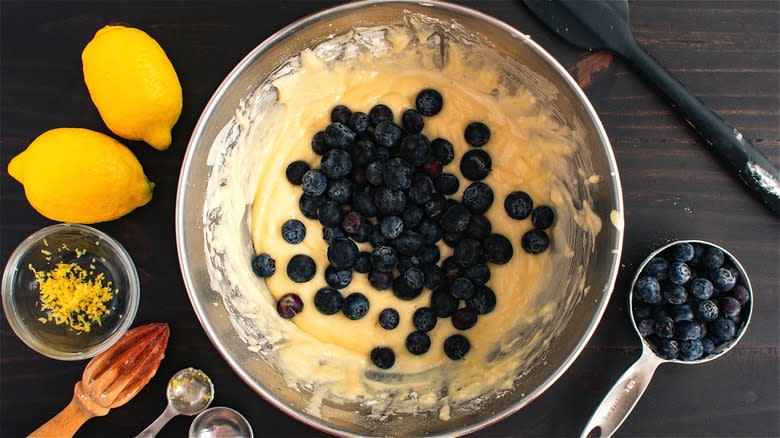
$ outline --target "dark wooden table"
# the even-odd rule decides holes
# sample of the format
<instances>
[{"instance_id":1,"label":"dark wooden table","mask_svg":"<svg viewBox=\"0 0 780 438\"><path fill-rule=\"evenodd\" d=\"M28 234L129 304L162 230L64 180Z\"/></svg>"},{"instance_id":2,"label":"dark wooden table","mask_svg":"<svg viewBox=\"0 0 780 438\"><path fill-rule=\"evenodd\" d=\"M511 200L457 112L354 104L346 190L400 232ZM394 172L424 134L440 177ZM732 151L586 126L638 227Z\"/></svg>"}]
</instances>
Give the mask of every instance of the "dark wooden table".
<instances>
[{"instance_id":1,"label":"dark wooden table","mask_svg":"<svg viewBox=\"0 0 780 438\"><path fill-rule=\"evenodd\" d=\"M603 53L590 54L565 44L536 21L522 3L513 1L463 1L473 7L500 18L533 37L565 65L585 89L605 125L615 151L623 183L626 222L624 256L614 295L598 330L579 358L555 385L519 413L479 432L477 436L576 436L614 380L639 356L640 342L632 330L626 312L626 290L636 266L651 249L675 238L698 238L717 242L736 254L751 276L756 304L750 330L738 346L721 359L695 367L663 365L634 412L618 432L619 436L780 436L779 310L780 222L757 202L650 88L621 61ZM108 133L87 93L82 77L80 53L97 29L108 23L122 22L144 29L162 44L177 70L184 90L184 110L173 132L173 146L161 153L143 144L127 142L157 185L152 203L116 221L96 225L122 242L136 261L142 284L142 300L135 324L164 321L171 325L171 342L158 374L134 400L106 416L88 421L78 436L134 436L165 408L164 389L169 375L186 366L197 366L212 376L217 388L216 405L228 405L246 414L258 436L316 436L322 434L284 415L247 387L232 371L207 338L191 309L178 266L174 232L174 203L180 166L191 131L206 102L224 77L246 53L282 26L333 3L328 1L121 1L57 2L1 0L0 7L0 93L0 261L3 265L21 239L52 222L35 213L24 197L22 187L7 174L7 163L39 134L54 127L85 127ZM780 14L778 1L649 1L631 1L631 16L638 40L664 65L776 163L780 162ZM59 362L34 353L13 334L3 314L0 329L0 437L24 436L66 406L86 362ZM163 431L163 436L184 436L192 418L177 417Z\"/></svg>"}]
</instances>

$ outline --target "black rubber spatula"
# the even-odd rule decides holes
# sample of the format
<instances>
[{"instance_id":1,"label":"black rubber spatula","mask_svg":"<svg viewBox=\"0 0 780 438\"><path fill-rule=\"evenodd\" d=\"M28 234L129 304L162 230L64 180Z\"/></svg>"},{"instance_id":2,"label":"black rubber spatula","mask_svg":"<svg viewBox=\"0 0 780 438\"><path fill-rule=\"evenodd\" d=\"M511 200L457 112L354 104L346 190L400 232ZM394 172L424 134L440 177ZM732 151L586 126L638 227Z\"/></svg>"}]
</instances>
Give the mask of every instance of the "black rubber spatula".
<instances>
[{"instance_id":1,"label":"black rubber spatula","mask_svg":"<svg viewBox=\"0 0 780 438\"><path fill-rule=\"evenodd\" d=\"M608 50L620 55L660 91L672 106L740 178L751 191L776 214L780 216L780 172L771 162L735 129L728 124L691 93L641 47L636 40L630 27L627 0L523 0L533 13L551 29L571 44L590 50Z\"/></svg>"}]
</instances>

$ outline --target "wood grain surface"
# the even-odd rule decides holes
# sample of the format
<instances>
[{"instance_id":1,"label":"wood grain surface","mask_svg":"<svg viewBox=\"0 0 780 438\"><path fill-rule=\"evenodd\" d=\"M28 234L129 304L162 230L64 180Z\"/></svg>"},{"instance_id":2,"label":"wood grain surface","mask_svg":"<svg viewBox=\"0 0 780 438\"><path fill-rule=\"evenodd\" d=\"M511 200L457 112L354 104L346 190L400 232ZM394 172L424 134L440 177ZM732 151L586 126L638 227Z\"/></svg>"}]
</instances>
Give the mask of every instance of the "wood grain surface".
<instances>
[{"instance_id":1,"label":"wood grain surface","mask_svg":"<svg viewBox=\"0 0 780 438\"><path fill-rule=\"evenodd\" d=\"M604 53L591 54L567 45L541 25L519 1L460 1L499 18L533 37L573 74L591 99L609 135L622 177L626 221L624 255L614 294L600 326L579 358L557 383L524 409L474 436L576 436L613 382L639 356L640 342L629 323L626 306L628 285L635 269L649 251L672 239L685 238L709 240L728 248L744 265L756 290L752 325L740 344L722 358L699 366L663 365L618 436L669 436L780 437L780 222L761 206L654 91L618 58ZM98 29L108 23L126 23L144 29L160 42L178 71L184 92L184 110L173 132L173 146L163 153L141 143L127 142L157 185L152 203L116 221L96 225L123 243L137 263L143 295L135 325L163 321L171 324L171 342L158 374L134 400L105 417L90 420L76 435L85 437L135 436L165 408L164 388L170 375L182 368L194 365L211 375L218 389L215 404L237 409L250 420L258 436L322 436L319 432L293 420L264 401L239 379L209 342L190 305L179 271L174 232L174 204L180 167L189 137L202 109L223 78L255 46L288 23L334 3L327 1L1 1L0 13L0 262L4 265L16 245L29 234L52 223L35 212L25 200L22 187L7 174L7 163L39 134L54 127L82 127L108 132L89 98L81 74L80 52ZM630 1L632 23L638 40L651 54L773 161L780 164L780 4L776 1L672 1ZM0 437L26 436L67 404L86 362L59 362L34 353L15 336L3 315L0 322ZM178 417L163 429L162 436L185 436L192 418Z\"/></svg>"}]
</instances>

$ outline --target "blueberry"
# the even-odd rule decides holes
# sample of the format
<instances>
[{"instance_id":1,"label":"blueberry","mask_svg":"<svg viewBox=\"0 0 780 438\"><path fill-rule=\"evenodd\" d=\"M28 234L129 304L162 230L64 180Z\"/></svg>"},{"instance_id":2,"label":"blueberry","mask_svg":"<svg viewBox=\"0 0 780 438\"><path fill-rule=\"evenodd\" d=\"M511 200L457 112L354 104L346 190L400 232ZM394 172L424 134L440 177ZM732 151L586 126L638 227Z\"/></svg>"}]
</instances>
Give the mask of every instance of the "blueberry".
<instances>
[{"instance_id":1,"label":"blueberry","mask_svg":"<svg viewBox=\"0 0 780 438\"><path fill-rule=\"evenodd\" d=\"M721 267L710 271L708 276L714 287L716 289L719 291L724 292L730 291L736 284L736 279L730 270Z\"/></svg>"},{"instance_id":2,"label":"blueberry","mask_svg":"<svg viewBox=\"0 0 780 438\"><path fill-rule=\"evenodd\" d=\"M371 126L376 127L380 123L384 121L393 121L393 114L389 107L383 104L377 104L370 110L368 115L370 124Z\"/></svg>"},{"instance_id":3,"label":"blueberry","mask_svg":"<svg viewBox=\"0 0 780 438\"><path fill-rule=\"evenodd\" d=\"M304 216L310 219L318 219L318 210L320 206L327 200L325 196L311 196L304 193L301 197L299 201L299 208Z\"/></svg>"},{"instance_id":4,"label":"blueberry","mask_svg":"<svg viewBox=\"0 0 780 438\"><path fill-rule=\"evenodd\" d=\"M694 317L693 310L689 304L681 304L672 307L670 311L670 315L672 319L676 322L685 321L693 321Z\"/></svg>"},{"instance_id":5,"label":"blueberry","mask_svg":"<svg viewBox=\"0 0 780 438\"><path fill-rule=\"evenodd\" d=\"M320 222L323 226L330 227L340 225L344 216L343 210L339 204L331 200L327 200L320 205L317 211L317 215Z\"/></svg>"},{"instance_id":6,"label":"blueberry","mask_svg":"<svg viewBox=\"0 0 780 438\"><path fill-rule=\"evenodd\" d=\"M330 149L325 140L325 135L324 131L319 131L312 137L311 144L312 149L316 154L321 155L325 153L326 151Z\"/></svg>"},{"instance_id":7,"label":"blueberry","mask_svg":"<svg viewBox=\"0 0 780 438\"><path fill-rule=\"evenodd\" d=\"M715 345L711 338L706 337L701 340L703 348L703 352L706 356L715 352Z\"/></svg>"},{"instance_id":8,"label":"blueberry","mask_svg":"<svg viewBox=\"0 0 780 438\"><path fill-rule=\"evenodd\" d=\"M352 168L352 163L350 155L345 151L341 149L331 149L322 156L321 161L320 169L327 177L332 179L344 177L348 175Z\"/></svg>"},{"instance_id":9,"label":"blueberry","mask_svg":"<svg viewBox=\"0 0 780 438\"><path fill-rule=\"evenodd\" d=\"M372 252L370 258L374 270L382 272L391 272L396 266L398 262L398 258L395 250L389 246L382 245L375 248Z\"/></svg>"},{"instance_id":10,"label":"blueberry","mask_svg":"<svg viewBox=\"0 0 780 438\"><path fill-rule=\"evenodd\" d=\"M380 161L373 161L367 165L366 172L366 178L369 183L376 186L380 186L384 184L383 176L384 168L384 162Z\"/></svg>"},{"instance_id":11,"label":"blueberry","mask_svg":"<svg viewBox=\"0 0 780 438\"><path fill-rule=\"evenodd\" d=\"M486 217L480 214L475 214L471 216L470 222L465 232L466 237L474 238L481 241L487 238L492 233L492 224ZM486 241L482 244L487 248Z\"/></svg>"},{"instance_id":12,"label":"blueberry","mask_svg":"<svg viewBox=\"0 0 780 438\"><path fill-rule=\"evenodd\" d=\"M327 196L332 200L340 204L346 203L350 201L352 197L353 187L353 182L345 178L340 178L329 181L326 191Z\"/></svg>"},{"instance_id":13,"label":"blueberry","mask_svg":"<svg viewBox=\"0 0 780 438\"><path fill-rule=\"evenodd\" d=\"M316 197L321 195L325 192L327 185L327 177L320 169L313 169L304 173L301 179L301 188L305 194Z\"/></svg>"},{"instance_id":14,"label":"blueberry","mask_svg":"<svg viewBox=\"0 0 780 438\"><path fill-rule=\"evenodd\" d=\"M418 297L422 292L422 287L415 288L410 286L408 282L404 279L403 275L398 275L400 276L394 278L392 282L392 289L394 296L402 300L411 300Z\"/></svg>"},{"instance_id":15,"label":"blueberry","mask_svg":"<svg viewBox=\"0 0 780 438\"><path fill-rule=\"evenodd\" d=\"M371 360L373 364L382 369L389 369L394 365L395 361L395 354L391 348L387 347L376 347L371 350L370 355Z\"/></svg>"},{"instance_id":16,"label":"blueberry","mask_svg":"<svg viewBox=\"0 0 780 438\"><path fill-rule=\"evenodd\" d=\"M287 178L289 182L295 185L300 185L304 173L310 170L309 165L303 161L299 160L291 163L287 166L285 173Z\"/></svg>"},{"instance_id":17,"label":"blueberry","mask_svg":"<svg viewBox=\"0 0 780 438\"><path fill-rule=\"evenodd\" d=\"M420 268L412 267L403 272L403 273L400 277L409 288L416 289L423 287L424 280L424 276L423 272Z\"/></svg>"},{"instance_id":18,"label":"blueberry","mask_svg":"<svg viewBox=\"0 0 780 438\"><path fill-rule=\"evenodd\" d=\"M483 123L479 122L471 122L466 128L464 134L465 139L468 144L475 147L481 147L488 143L491 135L490 129Z\"/></svg>"},{"instance_id":19,"label":"blueberry","mask_svg":"<svg viewBox=\"0 0 780 438\"><path fill-rule=\"evenodd\" d=\"M346 234L340 226L331 226L329 227L323 227L323 238L328 244L332 244L336 239L345 238L348 236Z\"/></svg>"},{"instance_id":20,"label":"blueberry","mask_svg":"<svg viewBox=\"0 0 780 438\"><path fill-rule=\"evenodd\" d=\"M662 280L666 279L669 267L669 262L665 258L659 257L654 257L647 263L643 271L643 275L654 277L658 280Z\"/></svg>"},{"instance_id":21,"label":"blueberry","mask_svg":"<svg viewBox=\"0 0 780 438\"><path fill-rule=\"evenodd\" d=\"M418 233L414 232L404 231L394 242L395 248L399 254L406 256L413 256L418 253L424 244L422 237Z\"/></svg>"},{"instance_id":22,"label":"blueberry","mask_svg":"<svg viewBox=\"0 0 780 438\"><path fill-rule=\"evenodd\" d=\"M642 276L637 281L634 287L637 297L644 302L650 304L655 304L661 302L662 298L659 281L656 278L648 276Z\"/></svg>"},{"instance_id":23,"label":"blueberry","mask_svg":"<svg viewBox=\"0 0 780 438\"><path fill-rule=\"evenodd\" d=\"M390 330L395 329L398 325L400 321L400 316L398 311L392 308L386 308L381 311L379 315L379 325L386 330Z\"/></svg>"},{"instance_id":24,"label":"blueberry","mask_svg":"<svg viewBox=\"0 0 780 438\"><path fill-rule=\"evenodd\" d=\"M335 122L328 125L325 130L324 139L327 145L332 148L347 149L351 148L354 144L357 136L346 125L339 122Z\"/></svg>"},{"instance_id":25,"label":"blueberry","mask_svg":"<svg viewBox=\"0 0 780 438\"><path fill-rule=\"evenodd\" d=\"M442 163L438 160L431 158L422 165L422 169L425 174L429 177L433 179L437 178L442 174L443 168Z\"/></svg>"},{"instance_id":26,"label":"blueberry","mask_svg":"<svg viewBox=\"0 0 780 438\"><path fill-rule=\"evenodd\" d=\"M486 265L482 264L478 264L467 268L463 270L463 276L471 281L474 285L482 285L486 283L490 279L491 273L490 269Z\"/></svg>"},{"instance_id":27,"label":"blueberry","mask_svg":"<svg viewBox=\"0 0 780 438\"><path fill-rule=\"evenodd\" d=\"M712 300L702 300L698 305L695 310L696 316L700 319L708 322L717 319L719 314L718 307Z\"/></svg>"},{"instance_id":28,"label":"blueberry","mask_svg":"<svg viewBox=\"0 0 780 438\"><path fill-rule=\"evenodd\" d=\"M400 144L402 136L402 131L400 127L391 121L381 121L376 127L374 133L376 140L376 144L385 148L392 148L397 146Z\"/></svg>"},{"instance_id":29,"label":"blueberry","mask_svg":"<svg viewBox=\"0 0 780 438\"><path fill-rule=\"evenodd\" d=\"M413 315L413 324L416 329L423 332L428 332L432 330L436 325L437 321L437 317L435 313L432 308L428 307L421 307L416 310Z\"/></svg>"},{"instance_id":30,"label":"blueberry","mask_svg":"<svg viewBox=\"0 0 780 438\"><path fill-rule=\"evenodd\" d=\"M470 150L463 155L460 165L460 169L463 176L472 181L479 181L485 178L490 172L492 168L492 161L488 153L483 150Z\"/></svg>"},{"instance_id":31,"label":"blueberry","mask_svg":"<svg viewBox=\"0 0 780 438\"><path fill-rule=\"evenodd\" d=\"M389 240L381 233L381 226L374 226L371 231L369 237L369 241L372 246L376 247L389 244Z\"/></svg>"},{"instance_id":32,"label":"blueberry","mask_svg":"<svg viewBox=\"0 0 780 438\"><path fill-rule=\"evenodd\" d=\"M700 328L700 334L699 339L702 339L707 336L707 323L703 321L697 321L698 324Z\"/></svg>"},{"instance_id":33,"label":"blueberry","mask_svg":"<svg viewBox=\"0 0 780 438\"><path fill-rule=\"evenodd\" d=\"M443 242L448 246L454 249L460 241L464 238L464 233L457 233L445 232L442 237Z\"/></svg>"},{"instance_id":34,"label":"blueberry","mask_svg":"<svg viewBox=\"0 0 780 438\"><path fill-rule=\"evenodd\" d=\"M494 195L492 189L487 184L480 182L473 182L463 191L462 202L463 206L473 214L483 214L492 206L494 199Z\"/></svg>"},{"instance_id":35,"label":"blueberry","mask_svg":"<svg viewBox=\"0 0 780 438\"><path fill-rule=\"evenodd\" d=\"M691 294L696 298L703 300L709 299L713 294L714 291L712 283L708 279L699 277L692 280L689 285L689 290Z\"/></svg>"},{"instance_id":36,"label":"blueberry","mask_svg":"<svg viewBox=\"0 0 780 438\"><path fill-rule=\"evenodd\" d=\"M330 117L332 122L338 122L343 124L347 124L348 120L352 114L352 112L347 106L339 104L334 107L331 111Z\"/></svg>"},{"instance_id":37,"label":"blueberry","mask_svg":"<svg viewBox=\"0 0 780 438\"><path fill-rule=\"evenodd\" d=\"M443 98L440 92L434 89L425 89L419 92L415 100L415 105L417 109L422 115L430 117L439 113L443 107Z\"/></svg>"},{"instance_id":38,"label":"blueberry","mask_svg":"<svg viewBox=\"0 0 780 438\"><path fill-rule=\"evenodd\" d=\"M641 301L637 301L633 303L633 308L634 316L635 320L647 319L652 317L652 308L650 305L639 302Z\"/></svg>"},{"instance_id":39,"label":"blueberry","mask_svg":"<svg viewBox=\"0 0 780 438\"><path fill-rule=\"evenodd\" d=\"M293 281L297 283L305 283L312 279L316 271L316 266L314 260L307 255L298 254L292 257L287 266L287 276Z\"/></svg>"},{"instance_id":40,"label":"blueberry","mask_svg":"<svg viewBox=\"0 0 780 438\"><path fill-rule=\"evenodd\" d=\"M446 210L441 219L441 226L444 231L451 232L464 232L469 224L471 215L468 209L459 203L451 206Z\"/></svg>"},{"instance_id":41,"label":"blueberry","mask_svg":"<svg viewBox=\"0 0 780 438\"><path fill-rule=\"evenodd\" d=\"M691 260L694 256L694 247L689 243L679 243L669 248L668 253L668 257L671 261L682 262L687 262Z\"/></svg>"},{"instance_id":42,"label":"blueberry","mask_svg":"<svg viewBox=\"0 0 780 438\"><path fill-rule=\"evenodd\" d=\"M679 343L672 339L661 339L657 342L656 346L658 354L662 357L669 360L677 359L679 355Z\"/></svg>"},{"instance_id":43,"label":"blueberry","mask_svg":"<svg viewBox=\"0 0 780 438\"><path fill-rule=\"evenodd\" d=\"M689 321L684 321L677 324L675 328L675 338L683 341L688 340L699 339L701 334L701 330L700 326L697 322Z\"/></svg>"},{"instance_id":44,"label":"blueberry","mask_svg":"<svg viewBox=\"0 0 780 438\"><path fill-rule=\"evenodd\" d=\"M404 128L408 133L412 134L416 134L421 132L424 126L423 118L421 113L413 109L409 109L404 111L402 115L402 124Z\"/></svg>"},{"instance_id":45,"label":"blueberry","mask_svg":"<svg viewBox=\"0 0 780 438\"><path fill-rule=\"evenodd\" d=\"M318 290L314 297L314 305L322 314L331 315L341 311L343 303L343 297L335 288L326 287Z\"/></svg>"},{"instance_id":46,"label":"blueberry","mask_svg":"<svg viewBox=\"0 0 780 438\"><path fill-rule=\"evenodd\" d=\"M349 153L352 161L353 168L361 168L365 167L371 162L375 161L375 146L370 140L358 140Z\"/></svg>"},{"instance_id":47,"label":"blueberry","mask_svg":"<svg viewBox=\"0 0 780 438\"><path fill-rule=\"evenodd\" d=\"M684 287L680 285L672 283L664 283L664 285L662 288L662 293L664 300L671 304L681 304L687 301L687 293Z\"/></svg>"},{"instance_id":48,"label":"blueberry","mask_svg":"<svg viewBox=\"0 0 780 438\"><path fill-rule=\"evenodd\" d=\"M488 261L500 265L506 264L513 257L513 250L512 245L508 238L500 234L490 234L483 240L484 254Z\"/></svg>"},{"instance_id":49,"label":"blueberry","mask_svg":"<svg viewBox=\"0 0 780 438\"><path fill-rule=\"evenodd\" d=\"M442 229L438 224L431 220L425 220L421 221L417 228L417 233L421 236L422 240L425 245L433 245L437 243L442 237ZM438 252L436 256L438 258Z\"/></svg>"},{"instance_id":50,"label":"blueberry","mask_svg":"<svg viewBox=\"0 0 780 438\"><path fill-rule=\"evenodd\" d=\"M360 256L356 245L351 239L337 239L328 247L327 254L327 258L333 267L342 269L351 268Z\"/></svg>"},{"instance_id":51,"label":"blueberry","mask_svg":"<svg viewBox=\"0 0 780 438\"><path fill-rule=\"evenodd\" d=\"M381 220L380 225L380 230L383 236L388 239L393 239L399 236L404 229L404 225L403 221L400 217L396 216L386 216Z\"/></svg>"},{"instance_id":52,"label":"blueberry","mask_svg":"<svg viewBox=\"0 0 780 438\"><path fill-rule=\"evenodd\" d=\"M369 307L369 301L362 293L354 292L344 298L342 310L343 314L348 318L352 320L357 320L363 318L368 313Z\"/></svg>"},{"instance_id":53,"label":"blueberry","mask_svg":"<svg viewBox=\"0 0 780 438\"><path fill-rule=\"evenodd\" d=\"M698 339L691 340L685 340L679 343L679 355L680 359L687 361L692 361L701 358L704 353L704 347L702 342Z\"/></svg>"},{"instance_id":54,"label":"blueberry","mask_svg":"<svg viewBox=\"0 0 780 438\"><path fill-rule=\"evenodd\" d=\"M402 218L404 223L404 227L413 228L419 225L424 217L424 212L421 207L414 204L408 204L402 213Z\"/></svg>"},{"instance_id":55,"label":"blueberry","mask_svg":"<svg viewBox=\"0 0 780 438\"><path fill-rule=\"evenodd\" d=\"M483 285L475 285L475 291L472 297L466 300L466 306L477 311L478 314L484 314L489 313L496 307L496 296L492 289Z\"/></svg>"},{"instance_id":56,"label":"blueberry","mask_svg":"<svg viewBox=\"0 0 780 438\"><path fill-rule=\"evenodd\" d=\"M655 327L655 332L658 337L663 338L672 338L674 333L674 322L670 317L664 316L656 320Z\"/></svg>"},{"instance_id":57,"label":"blueberry","mask_svg":"<svg viewBox=\"0 0 780 438\"><path fill-rule=\"evenodd\" d=\"M423 247L420 252L418 256L422 264L434 264L438 262L440 258L440 251L437 245L434 244L430 244ZM421 233L424 239L426 239L425 235Z\"/></svg>"},{"instance_id":58,"label":"blueberry","mask_svg":"<svg viewBox=\"0 0 780 438\"><path fill-rule=\"evenodd\" d=\"M367 219L360 214L359 212L355 211L351 211L345 215L341 223L342 228L347 234L352 235L358 234L367 224Z\"/></svg>"},{"instance_id":59,"label":"blueberry","mask_svg":"<svg viewBox=\"0 0 780 438\"><path fill-rule=\"evenodd\" d=\"M680 261L671 263L669 268L668 275L668 279L673 283L680 285L687 283L690 279L692 274L689 266L684 262L678 262Z\"/></svg>"},{"instance_id":60,"label":"blueberry","mask_svg":"<svg viewBox=\"0 0 780 438\"><path fill-rule=\"evenodd\" d=\"M387 187L381 187L374 193L374 201L378 210L386 215L396 215L401 214L406 206L406 194L401 190L394 190Z\"/></svg>"},{"instance_id":61,"label":"blueberry","mask_svg":"<svg viewBox=\"0 0 780 438\"><path fill-rule=\"evenodd\" d=\"M375 217L377 214L377 208L375 202L375 193L372 187L363 187L354 192L352 200L352 207L366 217Z\"/></svg>"},{"instance_id":62,"label":"blueberry","mask_svg":"<svg viewBox=\"0 0 780 438\"><path fill-rule=\"evenodd\" d=\"M421 268L423 272L424 276L424 281L423 285L428 288L434 290L445 285L448 281L446 276L441 268L433 263L424 263Z\"/></svg>"},{"instance_id":63,"label":"blueberry","mask_svg":"<svg viewBox=\"0 0 780 438\"><path fill-rule=\"evenodd\" d=\"M730 272L735 280L735 281L739 279L739 271L735 266L728 264L724 264L722 267Z\"/></svg>"},{"instance_id":64,"label":"blueberry","mask_svg":"<svg viewBox=\"0 0 780 438\"><path fill-rule=\"evenodd\" d=\"M555 214L552 208L548 206L540 206L533 209L531 213L531 221L535 228L544 230L552 226L555 220Z\"/></svg>"},{"instance_id":65,"label":"blueberry","mask_svg":"<svg viewBox=\"0 0 780 438\"><path fill-rule=\"evenodd\" d=\"M459 188L459 179L455 176L451 174L447 173L443 173L433 181L434 187L438 193L446 195L451 195L457 192Z\"/></svg>"},{"instance_id":66,"label":"blueberry","mask_svg":"<svg viewBox=\"0 0 780 438\"><path fill-rule=\"evenodd\" d=\"M351 115L347 123L348 127L357 134L362 134L368 131L370 125L369 116L362 112L355 112L351 114Z\"/></svg>"},{"instance_id":67,"label":"blueberry","mask_svg":"<svg viewBox=\"0 0 780 438\"><path fill-rule=\"evenodd\" d=\"M423 210L426 216L433 219L439 218L443 214L447 207L447 202L446 198L442 195L437 193L433 195L431 199L423 205Z\"/></svg>"},{"instance_id":68,"label":"blueberry","mask_svg":"<svg viewBox=\"0 0 780 438\"><path fill-rule=\"evenodd\" d=\"M385 163L382 175L385 186L393 190L406 190L411 186L414 169L412 165L402 158L397 157L389 160Z\"/></svg>"},{"instance_id":69,"label":"blueberry","mask_svg":"<svg viewBox=\"0 0 780 438\"><path fill-rule=\"evenodd\" d=\"M725 256L723 251L716 247L707 247L704 252L702 256L701 262L707 270L713 270L722 266L723 265Z\"/></svg>"},{"instance_id":70,"label":"blueberry","mask_svg":"<svg viewBox=\"0 0 780 438\"><path fill-rule=\"evenodd\" d=\"M430 178L424 174L418 174L413 177L412 183L408 190L408 197L413 203L422 204L429 201L432 197L434 186Z\"/></svg>"},{"instance_id":71,"label":"blueberry","mask_svg":"<svg viewBox=\"0 0 780 438\"><path fill-rule=\"evenodd\" d=\"M458 307L459 301L455 298L444 288L433 289L431 296L431 308L437 317L443 318L446 317L450 317Z\"/></svg>"},{"instance_id":72,"label":"blueberry","mask_svg":"<svg viewBox=\"0 0 780 438\"><path fill-rule=\"evenodd\" d=\"M742 305L745 305L750 299L750 294L747 288L741 284L737 284L731 291L732 296Z\"/></svg>"},{"instance_id":73,"label":"blueberry","mask_svg":"<svg viewBox=\"0 0 780 438\"><path fill-rule=\"evenodd\" d=\"M374 270L372 270L368 275L369 282L375 289L380 290L385 290L391 288L393 281L393 276L392 272L385 272Z\"/></svg>"},{"instance_id":74,"label":"blueberry","mask_svg":"<svg viewBox=\"0 0 780 438\"><path fill-rule=\"evenodd\" d=\"M741 304L735 298L731 297L725 297L720 299L719 306L722 315L729 317L739 315L741 308Z\"/></svg>"},{"instance_id":75,"label":"blueberry","mask_svg":"<svg viewBox=\"0 0 780 438\"><path fill-rule=\"evenodd\" d=\"M400 156L414 166L421 166L428 161L431 155L431 144L427 137L422 134L416 133L408 135L401 140L400 151Z\"/></svg>"},{"instance_id":76,"label":"blueberry","mask_svg":"<svg viewBox=\"0 0 780 438\"><path fill-rule=\"evenodd\" d=\"M261 254L256 256L252 259L251 266L254 273L258 276L264 278L272 276L275 272L275 261L270 255L266 254Z\"/></svg>"},{"instance_id":77,"label":"blueberry","mask_svg":"<svg viewBox=\"0 0 780 438\"><path fill-rule=\"evenodd\" d=\"M473 283L468 279L464 277L459 277L454 279L451 283L449 291L452 296L457 299L462 300L466 300L474 296L475 287Z\"/></svg>"},{"instance_id":78,"label":"blueberry","mask_svg":"<svg viewBox=\"0 0 780 438\"><path fill-rule=\"evenodd\" d=\"M641 336L648 336L654 333L655 321L652 319L644 319L639 321L637 325L638 330Z\"/></svg>"},{"instance_id":79,"label":"blueberry","mask_svg":"<svg viewBox=\"0 0 780 438\"><path fill-rule=\"evenodd\" d=\"M294 219L290 219L285 222L282 226L281 231L283 239L287 242L293 244L301 243L304 239L306 234L306 229L303 223L298 220Z\"/></svg>"},{"instance_id":80,"label":"blueberry","mask_svg":"<svg viewBox=\"0 0 780 438\"><path fill-rule=\"evenodd\" d=\"M700 264L704 253L708 246L698 243L693 243L692 245L694 249L694 255L692 259L688 263L692 266Z\"/></svg>"},{"instance_id":81,"label":"blueberry","mask_svg":"<svg viewBox=\"0 0 780 438\"><path fill-rule=\"evenodd\" d=\"M450 278L454 278L462 276L462 269L461 267L452 256L444 260L441 265L441 268L446 277Z\"/></svg>"},{"instance_id":82,"label":"blueberry","mask_svg":"<svg viewBox=\"0 0 780 438\"><path fill-rule=\"evenodd\" d=\"M505 198L504 205L507 214L512 218L520 220L527 218L531 213L533 209L533 202L531 197L526 192L520 191L514 191Z\"/></svg>"},{"instance_id":83,"label":"blueberry","mask_svg":"<svg viewBox=\"0 0 780 438\"><path fill-rule=\"evenodd\" d=\"M715 342L722 343L728 341L734 338L736 330L733 322L729 319L722 316L709 323L709 332L710 336Z\"/></svg>"},{"instance_id":84,"label":"blueberry","mask_svg":"<svg viewBox=\"0 0 780 438\"><path fill-rule=\"evenodd\" d=\"M454 148L451 142L445 139L441 138L435 138L431 143L431 148L432 156L439 161L444 165L448 164L454 160L455 155Z\"/></svg>"},{"instance_id":85,"label":"blueberry","mask_svg":"<svg viewBox=\"0 0 780 438\"><path fill-rule=\"evenodd\" d=\"M359 273L369 273L372 268L372 264L370 258L370 253L364 251L359 253L359 256L353 267L354 270Z\"/></svg>"},{"instance_id":86,"label":"blueberry","mask_svg":"<svg viewBox=\"0 0 780 438\"><path fill-rule=\"evenodd\" d=\"M296 294L289 293L281 297L277 302L277 313L283 318L288 319L292 318L299 313L303 311L304 304L300 297Z\"/></svg>"},{"instance_id":87,"label":"blueberry","mask_svg":"<svg viewBox=\"0 0 780 438\"><path fill-rule=\"evenodd\" d=\"M333 288L342 289L349 285L352 279L352 273L351 269L338 269L331 266L328 266L325 271L325 276L327 284Z\"/></svg>"},{"instance_id":88,"label":"blueberry","mask_svg":"<svg viewBox=\"0 0 780 438\"><path fill-rule=\"evenodd\" d=\"M467 330L473 327L477 323L478 315L477 311L473 309L467 307L456 310L452 315L451 320L453 327L459 330Z\"/></svg>"},{"instance_id":89,"label":"blueberry","mask_svg":"<svg viewBox=\"0 0 780 438\"><path fill-rule=\"evenodd\" d=\"M454 334L445 339L444 344L444 352L451 360L458 360L463 358L468 352L470 348L470 344L467 338L458 334Z\"/></svg>"},{"instance_id":90,"label":"blueberry","mask_svg":"<svg viewBox=\"0 0 780 438\"><path fill-rule=\"evenodd\" d=\"M474 265L482 263L486 260L485 253L482 246L478 241L469 238L465 238L456 245L453 255L455 259L464 269Z\"/></svg>"},{"instance_id":91,"label":"blueberry","mask_svg":"<svg viewBox=\"0 0 780 438\"><path fill-rule=\"evenodd\" d=\"M527 253L536 255L545 251L549 245L549 238L544 231L537 229L532 229L524 234L521 239L521 245Z\"/></svg>"}]
</instances>

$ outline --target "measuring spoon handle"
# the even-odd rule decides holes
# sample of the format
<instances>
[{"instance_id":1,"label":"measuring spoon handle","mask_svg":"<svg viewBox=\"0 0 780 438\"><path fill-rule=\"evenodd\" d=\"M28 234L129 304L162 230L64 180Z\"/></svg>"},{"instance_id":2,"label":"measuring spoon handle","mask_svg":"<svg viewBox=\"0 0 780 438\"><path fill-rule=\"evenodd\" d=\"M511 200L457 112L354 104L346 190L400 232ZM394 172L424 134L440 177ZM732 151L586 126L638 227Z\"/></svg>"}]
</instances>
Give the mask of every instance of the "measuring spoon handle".
<instances>
[{"instance_id":1,"label":"measuring spoon handle","mask_svg":"<svg viewBox=\"0 0 780 438\"><path fill-rule=\"evenodd\" d=\"M155 437L164 426L173 418L180 413L169 403L166 408L160 416L137 436L136 438L150 438Z\"/></svg>"},{"instance_id":2,"label":"measuring spoon handle","mask_svg":"<svg viewBox=\"0 0 780 438\"><path fill-rule=\"evenodd\" d=\"M581 434L581 438L604 437L610 437L622 424L636 405L646 389L656 369L664 360L655 355L649 348L644 348L641 356L615 383L596 410Z\"/></svg>"}]
</instances>

